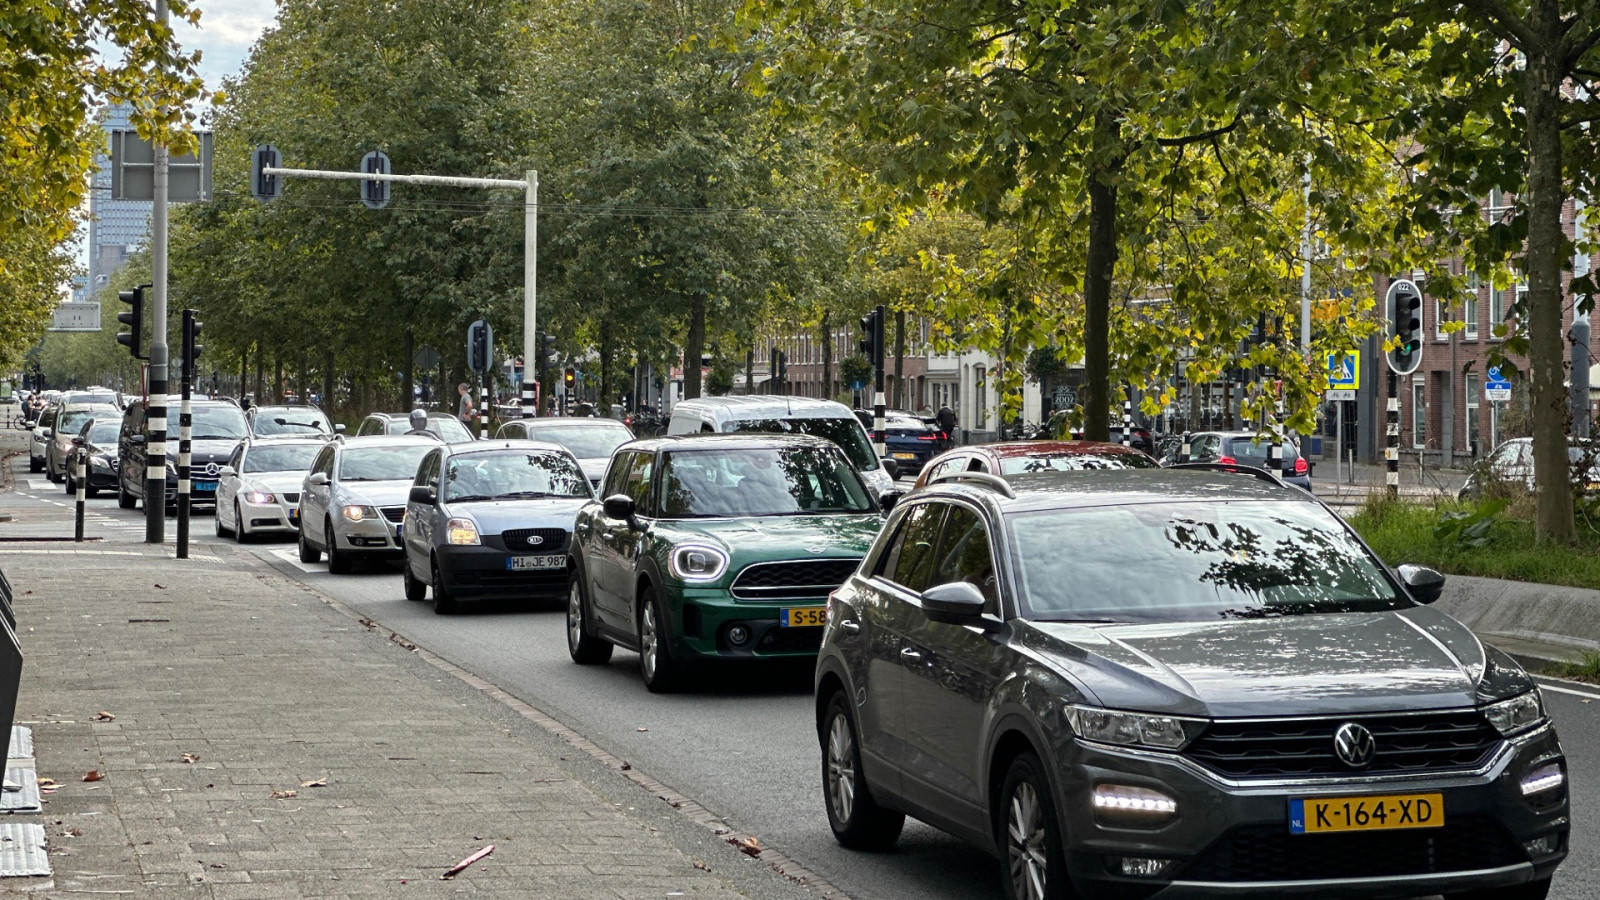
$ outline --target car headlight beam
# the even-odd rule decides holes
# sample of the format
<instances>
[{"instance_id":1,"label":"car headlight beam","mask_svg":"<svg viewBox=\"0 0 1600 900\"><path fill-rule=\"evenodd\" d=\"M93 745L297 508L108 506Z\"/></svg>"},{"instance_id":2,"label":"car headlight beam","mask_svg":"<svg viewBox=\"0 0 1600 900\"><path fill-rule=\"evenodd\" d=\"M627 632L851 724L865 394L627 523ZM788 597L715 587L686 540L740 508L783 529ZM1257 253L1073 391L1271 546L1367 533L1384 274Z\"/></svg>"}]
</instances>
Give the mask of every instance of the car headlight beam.
<instances>
[{"instance_id":1,"label":"car headlight beam","mask_svg":"<svg viewBox=\"0 0 1600 900\"><path fill-rule=\"evenodd\" d=\"M474 521L469 518L455 517L448 520L447 527L448 542L452 545L477 545L481 543L479 532Z\"/></svg>"},{"instance_id":2,"label":"car headlight beam","mask_svg":"<svg viewBox=\"0 0 1600 900\"><path fill-rule=\"evenodd\" d=\"M345 519L352 522L361 522L367 519L378 519L379 515L374 507L361 505L347 505L342 508L342 514Z\"/></svg>"},{"instance_id":3,"label":"car headlight beam","mask_svg":"<svg viewBox=\"0 0 1600 900\"><path fill-rule=\"evenodd\" d=\"M1143 714L1115 711L1083 706L1069 705L1064 708L1064 714L1068 725L1074 734L1081 739L1098 743L1163 750L1180 750L1201 733L1206 724L1206 720L1176 716Z\"/></svg>"},{"instance_id":4,"label":"car headlight beam","mask_svg":"<svg viewBox=\"0 0 1600 900\"><path fill-rule=\"evenodd\" d=\"M682 581L692 583L705 583L717 580L726 570L729 560L727 554L718 548L706 545L687 544L675 548L669 559L669 567L673 576Z\"/></svg>"},{"instance_id":5,"label":"car headlight beam","mask_svg":"<svg viewBox=\"0 0 1600 900\"><path fill-rule=\"evenodd\" d=\"M276 498L274 494L270 492L255 490L245 492L245 498L247 502L256 505L261 505L270 504L276 502Z\"/></svg>"},{"instance_id":6,"label":"car headlight beam","mask_svg":"<svg viewBox=\"0 0 1600 900\"><path fill-rule=\"evenodd\" d=\"M1503 736L1509 737L1538 725L1545 720L1542 699L1536 688L1518 696L1482 707L1485 717Z\"/></svg>"}]
</instances>

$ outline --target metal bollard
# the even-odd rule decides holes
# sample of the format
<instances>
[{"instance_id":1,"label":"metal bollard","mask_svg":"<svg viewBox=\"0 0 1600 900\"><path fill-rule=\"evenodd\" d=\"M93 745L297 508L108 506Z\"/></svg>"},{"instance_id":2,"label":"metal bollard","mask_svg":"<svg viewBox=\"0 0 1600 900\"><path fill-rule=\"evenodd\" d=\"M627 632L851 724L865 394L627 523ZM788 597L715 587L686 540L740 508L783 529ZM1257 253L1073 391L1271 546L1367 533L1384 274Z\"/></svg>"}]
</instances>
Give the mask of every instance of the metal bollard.
<instances>
[{"instance_id":1,"label":"metal bollard","mask_svg":"<svg viewBox=\"0 0 1600 900\"><path fill-rule=\"evenodd\" d=\"M86 504L86 481L87 477L86 454L80 447L72 456L72 476L76 487L75 522L75 541L81 543L84 539L84 527Z\"/></svg>"}]
</instances>

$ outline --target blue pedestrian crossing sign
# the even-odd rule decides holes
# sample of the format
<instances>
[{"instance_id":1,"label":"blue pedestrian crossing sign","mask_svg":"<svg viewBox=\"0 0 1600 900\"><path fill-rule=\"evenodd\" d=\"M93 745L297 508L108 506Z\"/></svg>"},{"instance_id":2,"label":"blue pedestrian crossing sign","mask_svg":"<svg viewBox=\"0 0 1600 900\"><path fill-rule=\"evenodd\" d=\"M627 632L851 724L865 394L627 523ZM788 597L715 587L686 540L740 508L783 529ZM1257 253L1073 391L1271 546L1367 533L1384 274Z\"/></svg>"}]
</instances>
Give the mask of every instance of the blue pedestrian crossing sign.
<instances>
[{"instance_id":1,"label":"blue pedestrian crossing sign","mask_svg":"<svg viewBox=\"0 0 1600 900\"><path fill-rule=\"evenodd\" d=\"M1492 401L1507 401L1511 399L1512 386L1510 380L1502 374L1499 366L1493 366L1488 368L1484 385L1485 399Z\"/></svg>"},{"instance_id":2,"label":"blue pedestrian crossing sign","mask_svg":"<svg viewBox=\"0 0 1600 900\"><path fill-rule=\"evenodd\" d=\"M1328 386L1329 390L1358 390L1360 386L1360 350L1353 350L1342 353L1331 353L1327 355Z\"/></svg>"}]
</instances>

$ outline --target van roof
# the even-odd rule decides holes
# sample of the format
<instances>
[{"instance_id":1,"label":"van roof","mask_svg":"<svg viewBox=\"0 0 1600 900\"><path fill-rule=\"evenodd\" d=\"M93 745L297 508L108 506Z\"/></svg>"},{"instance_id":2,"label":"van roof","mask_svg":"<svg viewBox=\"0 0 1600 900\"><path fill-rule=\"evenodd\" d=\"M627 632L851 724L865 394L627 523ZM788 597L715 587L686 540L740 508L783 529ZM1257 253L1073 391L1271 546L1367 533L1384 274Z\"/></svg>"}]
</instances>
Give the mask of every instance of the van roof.
<instances>
[{"instance_id":1,"label":"van roof","mask_svg":"<svg viewBox=\"0 0 1600 900\"><path fill-rule=\"evenodd\" d=\"M767 418L854 418L852 411L839 402L817 398L782 396L723 396L679 401L674 407L674 414L680 411L699 413L703 412L719 418L732 419Z\"/></svg>"}]
</instances>

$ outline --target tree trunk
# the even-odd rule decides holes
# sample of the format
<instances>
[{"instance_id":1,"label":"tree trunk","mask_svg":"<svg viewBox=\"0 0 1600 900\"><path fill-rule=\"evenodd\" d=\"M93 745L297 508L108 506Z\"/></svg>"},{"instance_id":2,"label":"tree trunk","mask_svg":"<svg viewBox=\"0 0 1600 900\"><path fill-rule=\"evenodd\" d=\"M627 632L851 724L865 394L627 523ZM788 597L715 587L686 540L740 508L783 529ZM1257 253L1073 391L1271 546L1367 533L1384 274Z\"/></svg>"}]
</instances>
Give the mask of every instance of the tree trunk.
<instances>
[{"instance_id":1,"label":"tree trunk","mask_svg":"<svg viewBox=\"0 0 1600 900\"><path fill-rule=\"evenodd\" d=\"M263 398L265 391L264 353L258 345L256 346L253 394L255 405L264 405Z\"/></svg>"},{"instance_id":2,"label":"tree trunk","mask_svg":"<svg viewBox=\"0 0 1600 900\"><path fill-rule=\"evenodd\" d=\"M240 400L242 401L247 391L249 368L249 347L247 344L241 352L240 369L240 377L238 382L237 391Z\"/></svg>"},{"instance_id":3,"label":"tree trunk","mask_svg":"<svg viewBox=\"0 0 1600 900\"><path fill-rule=\"evenodd\" d=\"M1087 186L1090 203L1084 289L1085 311L1084 347L1084 437L1089 440L1109 441L1110 392L1109 375L1109 309L1113 274L1118 255L1117 214L1117 187L1113 179L1124 153L1116 110L1102 109L1095 115L1094 159Z\"/></svg>"},{"instance_id":4,"label":"tree trunk","mask_svg":"<svg viewBox=\"0 0 1600 900\"><path fill-rule=\"evenodd\" d=\"M321 408L330 418L334 418L336 413L335 392L335 356L333 350L327 349L324 354L322 378L323 391Z\"/></svg>"},{"instance_id":5,"label":"tree trunk","mask_svg":"<svg viewBox=\"0 0 1600 900\"><path fill-rule=\"evenodd\" d=\"M832 379L833 361L832 354L833 346L830 317L830 311L825 309L822 314L821 321L822 361L822 391L821 395L823 399L833 399Z\"/></svg>"},{"instance_id":6,"label":"tree trunk","mask_svg":"<svg viewBox=\"0 0 1600 900\"><path fill-rule=\"evenodd\" d=\"M693 297L684 348L683 369L683 399L698 399L702 394L701 361L705 343L706 309L706 298L702 295L698 294Z\"/></svg>"},{"instance_id":7,"label":"tree trunk","mask_svg":"<svg viewBox=\"0 0 1600 900\"><path fill-rule=\"evenodd\" d=\"M610 399L611 394L612 362L612 353L609 323L603 321L600 328L599 354L600 370L600 376L599 395L597 405L597 415L609 417L611 412Z\"/></svg>"},{"instance_id":8,"label":"tree trunk","mask_svg":"<svg viewBox=\"0 0 1600 900\"><path fill-rule=\"evenodd\" d=\"M1526 48L1527 63L1523 83L1528 159L1528 231L1525 254L1529 284L1527 295L1536 498L1536 528L1539 539L1570 544L1575 538L1574 506L1569 481L1566 430L1568 411L1562 376L1564 359L1562 292L1563 247L1562 210L1564 201L1560 87L1563 81L1561 22L1548 5L1536 3L1529 23L1541 36L1540 46Z\"/></svg>"},{"instance_id":9,"label":"tree trunk","mask_svg":"<svg viewBox=\"0 0 1600 900\"><path fill-rule=\"evenodd\" d=\"M895 379L893 403L893 408L900 409L905 409L903 379L903 364L905 352L905 310L896 310L895 364Z\"/></svg>"},{"instance_id":10,"label":"tree trunk","mask_svg":"<svg viewBox=\"0 0 1600 900\"><path fill-rule=\"evenodd\" d=\"M414 335L412 327L408 326L404 330L403 335L401 381L402 402L401 408L409 410L415 406L413 363L414 351Z\"/></svg>"},{"instance_id":11,"label":"tree trunk","mask_svg":"<svg viewBox=\"0 0 1600 900\"><path fill-rule=\"evenodd\" d=\"M274 350L274 369L273 396L271 400L272 404L282 404L284 396L284 365L281 351Z\"/></svg>"}]
</instances>

